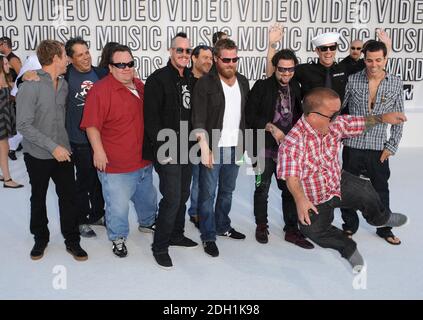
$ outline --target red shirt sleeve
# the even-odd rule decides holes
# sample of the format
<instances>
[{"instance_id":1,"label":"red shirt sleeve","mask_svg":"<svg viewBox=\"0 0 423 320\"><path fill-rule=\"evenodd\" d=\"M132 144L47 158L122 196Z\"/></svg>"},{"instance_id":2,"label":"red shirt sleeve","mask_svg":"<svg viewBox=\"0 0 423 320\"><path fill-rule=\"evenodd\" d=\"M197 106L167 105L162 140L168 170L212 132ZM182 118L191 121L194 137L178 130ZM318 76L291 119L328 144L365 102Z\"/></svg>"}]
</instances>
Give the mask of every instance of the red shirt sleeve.
<instances>
[{"instance_id":1,"label":"red shirt sleeve","mask_svg":"<svg viewBox=\"0 0 423 320\"><path fill-rule=\"evenodd\" d=\"M82 120L80 126L81 130L85 130L90 127L96 127L100 132L102 128L110 107L110 98L109 94L110 90L104 90L104 86L100 86L100 82L98 86L94 85L88 93L85 103Z\"/></svg>"}]
</instances>

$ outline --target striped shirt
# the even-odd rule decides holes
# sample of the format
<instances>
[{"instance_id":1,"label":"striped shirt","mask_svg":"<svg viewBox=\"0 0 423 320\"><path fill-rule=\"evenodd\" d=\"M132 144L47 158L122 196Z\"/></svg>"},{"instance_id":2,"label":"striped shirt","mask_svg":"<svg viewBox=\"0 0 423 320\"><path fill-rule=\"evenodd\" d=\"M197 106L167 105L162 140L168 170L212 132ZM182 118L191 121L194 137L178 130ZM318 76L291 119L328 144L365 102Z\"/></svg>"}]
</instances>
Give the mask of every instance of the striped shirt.
<instances>
[{"instance_id":1,"label":"striped shirt","mask_svg":"<svg viewBox=\"0 0 423 320\"><path fill-rule=\"evenodd\" d=\"M330 125L328 134L323 135L315 131L307 122L303 116L295 125L284 139L279 148L278 156L277 177L280 179L285 179L290 176L298 177L301 181L306 197L315 205L323 203L335 196L341 197L340 183L341 175L341 168L338 155L341 147L341 139L358 135L362 133L365 129L365 121L363 117L359 117L347 115L337 117L335 121Z\"/></svg>"},{"instance_id":2,"label":"striped shirt","mask_svg":"<svg viewBox=\"0 0 423 320\"><path fill-rule=\"evenodd\" d=\"M390 112L404 112L403 84L399 77L387 73L385 78L381 82L378 88L374 106L371 112L369 110L369 82L366 73L366 69L360 72L352 75L348 79L343 107L348 106L350 116L351 115L361 116L378 115ZM384 123L376 126L368 130L362 135L343 141L344 145L352 148L366 150L381 150L388 149L393 155L397 151L399 143L401 139L403 130L403 124L395 125L391 125L389 140L387 137L387 128L388 124Z\"/></svg>"}]
</instances>

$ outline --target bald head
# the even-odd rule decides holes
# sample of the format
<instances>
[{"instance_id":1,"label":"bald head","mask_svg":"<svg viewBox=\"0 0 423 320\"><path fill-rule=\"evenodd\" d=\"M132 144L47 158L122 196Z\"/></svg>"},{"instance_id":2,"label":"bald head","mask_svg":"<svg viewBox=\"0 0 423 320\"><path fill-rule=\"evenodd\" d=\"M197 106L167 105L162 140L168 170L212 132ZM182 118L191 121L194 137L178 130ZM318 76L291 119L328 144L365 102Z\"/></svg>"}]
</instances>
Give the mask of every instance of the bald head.
<instances>
[{"instance_id":1,"label":"bald head","mask_svg":"<svg viewBox=\"0 0 423 320\"><path fill-rule=\"evenodd\" d=\"M363 46L363 41L359 40L355 40L351 42L350 49L350 54L351 58L357 61L360 59Z\"/></svg>"},{"instance_id":2,"label":"bald head","mask_svg":"<svg viewBox=\"0 0 423 320\"><path fill-rule=\"evenodd\" d=\"M319 111L324 110L326 106L328 101L339 100L340 104L340 99L338 94L333 90L329 88L318 87L309 91L304 98L303 103L303 110L305 115L307 115L313 111Z\"/></svg>"}]
</instances>

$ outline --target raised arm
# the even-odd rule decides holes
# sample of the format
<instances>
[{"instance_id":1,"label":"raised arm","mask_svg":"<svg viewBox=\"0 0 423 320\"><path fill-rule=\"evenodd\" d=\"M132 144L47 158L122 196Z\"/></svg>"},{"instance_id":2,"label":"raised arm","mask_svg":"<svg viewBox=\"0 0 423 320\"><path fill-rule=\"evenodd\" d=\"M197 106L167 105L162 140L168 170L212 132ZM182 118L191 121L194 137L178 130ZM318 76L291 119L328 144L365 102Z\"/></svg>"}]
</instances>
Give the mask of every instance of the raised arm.
<instances>
[{"instance_id":1,"label":"raised arm","mask_svg":"<svg viewBox=\"0 0 423 320\"><path fill-rule=\"evenodd\" d=\"M269 27L269 40L267 56L266 67L266 76L269 77L273 74L274 70L274 68L272 64L272 59L276 52L277 44L283 37L283 25L277 23Z\"/></svg>"}]
</instances>

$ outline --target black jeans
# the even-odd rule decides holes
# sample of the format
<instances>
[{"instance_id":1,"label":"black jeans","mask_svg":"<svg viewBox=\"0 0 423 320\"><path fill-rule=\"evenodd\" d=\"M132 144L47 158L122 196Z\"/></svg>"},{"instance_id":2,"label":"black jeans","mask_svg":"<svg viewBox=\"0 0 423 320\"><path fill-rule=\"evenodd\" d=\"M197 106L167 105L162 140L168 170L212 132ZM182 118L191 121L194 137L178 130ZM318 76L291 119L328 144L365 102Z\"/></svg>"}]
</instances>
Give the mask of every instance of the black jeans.
<instances>
[{"instance_id":1,"label":"black jeans","mask_svg":"<svg viewBox=\"0 0 423 320\"><path fill-rule=\"evenodd\" d=\"M74 162L76 170L76 207L78 208L79 216L79 224L89 224L98 220L104 216L104 200L103 198L101 184L98 178L97 171L93 164L93 160L91 146L88 144L79 144L71 143L72 153L72 159Z\"/></svg>"},{"instance_id":2,"label":"black jeans","mask_svg":"<svg viewBox=\"0 0 423 320\"><path fill-rule=\"evenodd\" d=\"M268 202L268 196L273 174L276 178L276 164L274 160L270 158L266 158L264 171L260 175L256 175L256 186L254 194L254 212L256 224L268 222L267 216ZM281 191L282 207L283 216L285 224L284 231L298 230L298 219L295 201L292 195L288 189L285 181L281 179L276 179L278 187Z\"/></svg>"},{"instance_id":3,"label":"black jeans","mask_svg":"<svg viewBox=\"0 0 423 320\"><path fill-rule=\"evenodd\" d=\"M24 158L31 185L31 207L30 230L33 235L36 242L49 242L49 237L48 222L46 204L46 196L50 178L52 179L56 187L56 193L58 197L61 231L65 239L65 244L68 245L79 243L80 237L78 228L77 213L75 209L75 189L74 168L72 162L59 162L54 159L50 159L44 160L33 157L25 152Z\"/></svg>"},{"instance_id":4,"label":"black jeans","mask_svg":"<svg viewBox=\"0 0 423 320\"><path fill-rule=\"evenodd\" d=\"M380 226L384 224L388 221L390 212L386 211L384 206L380 200L379 196L373 187L370 181L362 179L343 170L341 180L341 198L335 197L324 203L317 205L318 214L310 214L311 225L304 225L300 224L300 230L304 235L312 240L322 247L336 249L343 257L348 259L354 252L356 248L356 243L345 235L341 230L332 225L334 217L334 208L349 208L361 211L364 217L368 223L374 226Z\"/></svg>"},{"instance_id":5,"label":"black jeans","mask_svg":"<svg viewBox=\"0 0 423 320\"><path fill-rule=\"evenodd\" d=\"M177 242L183 238L184 234L186 203L190 194L191 174L191 164L170 164L162 165L155 162L155 169L159 176L159 188L162 195L159 206L158 216L156 222L156 229L154 235L154 240L152 246L152 250L155 254L168 252L169 241L173 241Z\"/></svg>"},{"instance_id":6,"label":"black jeans","mask_svg":"<svg viewBox=\"0 0 423 320\"><path fill-rule=\"evenodd\" d=\"M357 176L362 175L369 178L374 188L378 194L385 208L390 212L390 206L388 180L390 176L389 160L385 160L382 164L380 161L381 151L356 149L344 146L343 151L343 169ZM352 231L353 234L358 230L359 224L359 219L355 210L347 209L341 209L342 214L342 218L345 223L343 225L343 229ZM382 227L377 229L377 234L383 237L391 233L391 227Z\"/></svg>"}]
</instances>

